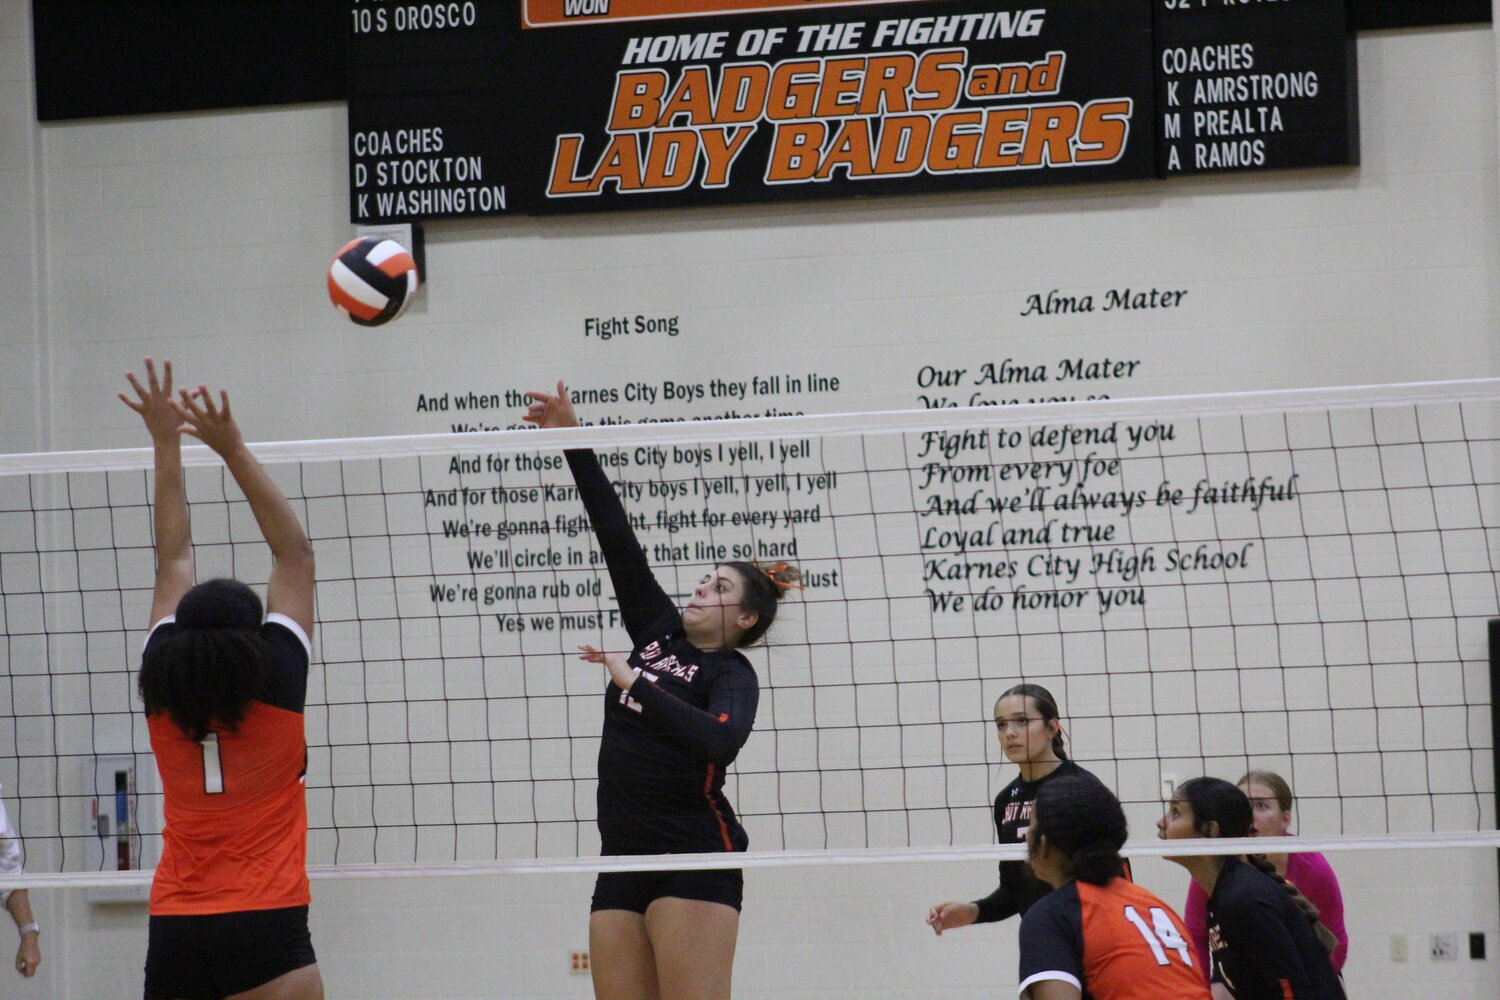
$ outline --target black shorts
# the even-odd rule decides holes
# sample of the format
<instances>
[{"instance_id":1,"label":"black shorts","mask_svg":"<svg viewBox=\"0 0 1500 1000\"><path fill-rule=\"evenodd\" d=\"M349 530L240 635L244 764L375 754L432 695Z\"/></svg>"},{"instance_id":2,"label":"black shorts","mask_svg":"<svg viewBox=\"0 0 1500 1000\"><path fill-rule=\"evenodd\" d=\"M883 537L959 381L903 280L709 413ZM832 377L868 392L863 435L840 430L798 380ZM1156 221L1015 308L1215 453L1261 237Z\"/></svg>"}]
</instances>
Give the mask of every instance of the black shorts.
<instances>
[{"instance_id":1,"label":"black shorts","mask_svg":"<svg viewBox=\"0 0 1500 1000\"><path fill-rule=\"evenodd\" d=\"M743 872L738 869L710 869L649 872L605 872L598 875L591 905L591 912L616 909L644 914L650 903L659 898L669 897L720 903L741 911L743 894Z\"/></svg>"},{"instance_id":2,"label":"black shorts","mask_svg":"<svg viewBox=\"0 0 1500 1000\"><path fill-rule=\"evenodd\" d=\"M308 928L308 906L189 916L150 916L149 939L145 971L144 1000L214 1000L246 991L316 962Z\"/></svg>"}]
</instances>

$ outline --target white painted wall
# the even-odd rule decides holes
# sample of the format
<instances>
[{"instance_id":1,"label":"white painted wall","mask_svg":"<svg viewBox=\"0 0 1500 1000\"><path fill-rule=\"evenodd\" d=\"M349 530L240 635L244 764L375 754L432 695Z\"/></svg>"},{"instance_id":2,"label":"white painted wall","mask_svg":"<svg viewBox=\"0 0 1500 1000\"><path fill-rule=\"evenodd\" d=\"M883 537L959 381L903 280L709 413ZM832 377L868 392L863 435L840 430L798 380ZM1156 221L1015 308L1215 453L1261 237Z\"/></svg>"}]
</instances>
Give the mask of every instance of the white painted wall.
<instances>
[{"instance_id":1,"label":"white painted wall","mask_svg":"<svg viewBox=\"0 0 1500 1000\"><path fill-rule=\"evenodd\" d=\"M427 226L428 285L415 312L378 332L354 328L329 308L319 280L330 251L347 238L344 108L334 105L37 126L32 113L28 3L0 0L0 398L0 452L142 445L138 425L114 399L121 373L145 355L172 356L185 374L234 388L240 421L260 440L448 431L450 416L415 412L417 394L522 389L567 376L579 385L808 369L840 377L841 391L784 402L809 413L918 407L920 366L973 367L986 360L1047 364L1075 356L1139 359L1135 377L1108 390L1132 396L1500 375L1500 186L1495 35L1479 28L1366 34L1359 44L1363 162L1360 168L1034 191ZM1014 923L933 937L920 922L928 903L989 891L989 864L751 871L735 981L740 997L975 998L1008 994L1014 985ZM313 930L331 997L588 997L587 978L566 975L567 952L585 945L588 877L316 883ZM1499 987L1495 852L1335 855L1351 915L1350 995L1392 1000L1429 985L1455 997L1492 998ZM3 996L87 999L134 994L145 952L144 908L89 906L78 892L33 893L46 933L44 975L22 984L5 974ZM1188 290L1181 307L1140 313L1022 317L1029 295L1096 295L1123 286ZM585 339L584 317L619 313L680 316L678 338ZM1428 933L1486 931L1491 958L1437 965L1425 959ZM1171 901L1186 892L1179 868L1149 862L1141 879ZM1411 961L1390 961L1390 935L1409 935ZM639 419L647 408L620 405L618 415Z\"/></svg>"}]
</instances>

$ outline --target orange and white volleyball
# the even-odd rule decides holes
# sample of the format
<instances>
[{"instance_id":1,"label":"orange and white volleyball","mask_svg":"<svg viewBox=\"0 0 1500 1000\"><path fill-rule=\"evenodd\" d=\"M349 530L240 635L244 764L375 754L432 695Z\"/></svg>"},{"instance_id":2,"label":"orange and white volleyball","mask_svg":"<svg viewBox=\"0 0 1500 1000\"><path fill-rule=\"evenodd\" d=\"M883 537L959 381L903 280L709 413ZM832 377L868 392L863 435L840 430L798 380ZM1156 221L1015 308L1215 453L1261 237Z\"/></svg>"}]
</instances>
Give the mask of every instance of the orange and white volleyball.
<instances>
[{"instance_id":1,"label":"orange and white volleyball","mask_svg":"<svg viewBox=\"0 0 1500 1000\"><path fill-rule=\"evenodd\" d=\"M420 282L414 258L406 248L394 240L381 237L367 236L354 239L339 250L329 268L327 286L331 302L355 323L364 326L379 326L399 317L412 301Z\"/></svg>"}]
</instances>

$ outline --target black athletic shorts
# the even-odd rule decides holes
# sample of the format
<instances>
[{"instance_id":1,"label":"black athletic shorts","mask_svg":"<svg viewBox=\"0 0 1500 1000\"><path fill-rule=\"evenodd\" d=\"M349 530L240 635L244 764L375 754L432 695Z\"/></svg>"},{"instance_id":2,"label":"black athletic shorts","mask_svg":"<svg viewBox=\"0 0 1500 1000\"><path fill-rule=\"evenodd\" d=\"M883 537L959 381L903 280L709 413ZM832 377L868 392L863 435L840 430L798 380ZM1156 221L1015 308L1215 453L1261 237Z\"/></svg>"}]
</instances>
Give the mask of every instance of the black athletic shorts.
<instances>
[{"instance_id":1,"label":"black athletic shorts","mask_svg":"<svg viewBox=\"0 0 1500 1000\"><path fill-rule=\"evenodd\" d=\"M214 1000L253 989L283 975L317 962L308 931L308 906L189 916L150 916L144 1000Z\"/></svg>"},{"instance_id":2,"label":"black athletic shorts","mask_svg":"<svg viewBox=\"0 0 1500 1000\"><path fill-rule=\"evenodd\" d=\"M591 912L612 909L626 910L644 914L650 903L659 898L670 897L719 903L741 910L743 893L743 872L738 869L712 869L651 872L605 872L598 875L591 905Z\"/></svg>"}]
</instances>

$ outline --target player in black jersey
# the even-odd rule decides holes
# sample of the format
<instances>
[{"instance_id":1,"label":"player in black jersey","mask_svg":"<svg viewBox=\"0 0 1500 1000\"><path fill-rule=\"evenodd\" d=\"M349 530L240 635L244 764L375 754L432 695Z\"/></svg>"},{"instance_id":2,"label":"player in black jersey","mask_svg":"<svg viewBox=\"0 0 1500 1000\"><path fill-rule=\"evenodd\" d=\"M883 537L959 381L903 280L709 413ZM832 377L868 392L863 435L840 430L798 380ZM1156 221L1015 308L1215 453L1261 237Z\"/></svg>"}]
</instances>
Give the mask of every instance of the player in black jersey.
<instances>
[{"instance_id":1,"label":"player in black jersey","mask_svg":"<svg viewBox=\"0 0 1500 1000\"><path fill-rule=\"evenodd\" d=\"M1236 1000L1344 1000L1344 991L1329 957L1338 941L1319 921L1317 909L1262 856L1239 857L1207 855L1169 858L1185 867L1208 896L1207 916L1214 985L1222 983ZM1245 837L1251 834L1253 823L1252 805L1243 791L1227 781L1209 777L1191 779L1178 786L1157 828L1162 839Z\"/></svg>"},{"instance_id":2,"label":"player in black jersey","mask_svg":"<svg viewBox=\"0 0 1500 1000\"><path fill-rule=\"evenodd\" d=\"M604 855L728 852L745 851L749 840L723 791L724 773L751 733L758 701L758 680L740 648L758 641L774 620L779 600L800 574L786 563L767 568L741 562L721 563L704 577L680 611L655 579L619 498L591 449L565 452L606 561L633 651L627 656L582 646L584 660L603 664L609 672L598 766L598 823ZM728 1000L743 886L741 871L733 870L602 873L596 881L590 924L591 971L597 1000ZM533 392L525 419L545 429L579 424L564 384L559 382L555 393Z\"/></svg>"},{"instance_id":3,"label":"player in black jersey","mask_svg":"<svg viewBox=\"0 0 1500 1000\"><path fill-rule=\"evenodd\" d=\"M1022 683L1004 691L993 708L998 737L1006 757L1019 766L1020 774L1002 789L993 804L998 843L1024 843L1036 796L1045 782L1064 776L1092 776L1067 757L1057 703L1051 693L1041 685ZM999 862L999 885L985 898L969 902L949 901L931 907L926 920L936 933L976 923L993 922L1026 912L1030 905L1050 891L1050 886L1036 878L1022 861Z\"/></svg>"}]
</instances>

